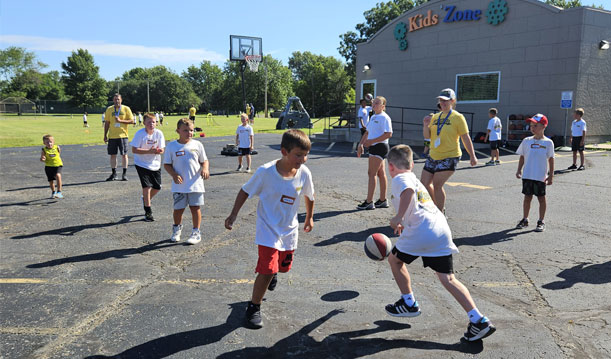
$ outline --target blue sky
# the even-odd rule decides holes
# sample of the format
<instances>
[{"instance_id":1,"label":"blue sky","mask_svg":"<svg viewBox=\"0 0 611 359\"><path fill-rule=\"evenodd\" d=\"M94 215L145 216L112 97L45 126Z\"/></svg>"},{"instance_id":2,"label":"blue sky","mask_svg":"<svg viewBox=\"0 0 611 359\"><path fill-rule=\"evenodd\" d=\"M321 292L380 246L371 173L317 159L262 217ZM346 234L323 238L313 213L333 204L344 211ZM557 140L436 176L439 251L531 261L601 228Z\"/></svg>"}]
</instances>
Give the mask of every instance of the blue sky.
<instances>
[{"instance_id":1,"label":"blue sky","mask_svg":"<svg viewBox=\"0 0 611 359\"><path fill-rule=\"evenodd\" d=\"M375 6L376 0L320 0L300 1L262 0L256 1L234 0L217 1L159 0L131 0L119 2L87 0L65 0L45 1L23 0L0 0L0 48L19 46L35 52L39 59L50 66L45 70L61 70L61 62L66 60L72 50L84 48L93 54L103 78L110 80L135 67L150 67L162 64L180 73L190 65L206 60L222 65L229 55L229 34L263 37L263 51L286 64L293 51L305 51L341 58L338 52L339 35L354 28L357 23L364 21L363 12ZM611 10L611 0L581 0L585 4L599 4Z\"/></svg>"}]
</instances>

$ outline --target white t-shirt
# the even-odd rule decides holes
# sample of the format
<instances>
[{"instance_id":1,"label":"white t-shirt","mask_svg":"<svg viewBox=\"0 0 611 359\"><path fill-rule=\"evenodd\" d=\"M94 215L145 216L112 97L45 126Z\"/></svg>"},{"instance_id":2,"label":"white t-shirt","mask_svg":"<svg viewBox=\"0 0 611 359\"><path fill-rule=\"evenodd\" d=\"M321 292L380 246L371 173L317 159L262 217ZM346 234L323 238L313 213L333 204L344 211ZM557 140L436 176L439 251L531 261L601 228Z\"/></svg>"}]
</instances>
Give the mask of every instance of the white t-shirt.
<instances>
[{"instance_id":1,"label":"white t-shirt","mask_svg":"<svg viewBox=\"0 0 611 359\"><path fill-rule=\"evenodd\" d=\"M144 149L149 149L154 147L159 148L165 148L165 139L163 133L158 129L154 129L153 134L149 135L146 131L146 128L142 128L136 132L130 144L132 147ZM134 154L134 159L135 165L154 171L160 170L161 164L161 154Z\"/></svg>"},{"instance_id":2,"label":"white t-shirt","mask_svg":"<svg viewBox=\"0 0 611 359\"><path fill-rule=\"evenodd\" d=\"M277 159L259 167L251 179L241 188L248 194L250 198L256 195L260 197L257 209L256 234L256 244L277 249L283 251L296 249L298 240L298 224L297 214L299 207L301 193L314 201L314 191L311 172L305 165L301 165L296 174L293 178L284 178L277 171L276 165Z\"/></svg>"},{"instance_id":3,"label":"white t-shirt","mask_svg":"<svg viewBox=\"0 0 611 359\"><path fill-rule=\"evenodd\" d=\"M362 118L362 120L364 124L364 128L368 128L367 127L369 120L369 113L371 112L371 108L370 106L366 106L365 108L361 107L358 109L357 118ZM358 121L358 127L361 128L361 123L362 122Z\"/></svg>"},{"instance_id":4,"label":"white t-shirt","mask_svg":"<svg viewBox=\"0 0 611 359\"><path fill-rule=\"evenodd\" d=\"M250 148L251 143L250 142L250 136L254 136L254 132L252 127L251 126L247 124L246 126L241 125L237 127L236 133L238 136L238 147L241 148Z\"/></svg>"},{"instance_id":5,"label":"white t-shirt","mask_svg":"<svg viewBox=\"0 0 611 359\"><path fill-rule=\"evenodd\" d=\"M105 114L102 114L102 121L104 124L105 120Z\"/></svg>"},{"instance_id":6,"label":"white t-shirt","mask_svg":"<svg viewBox=\"0 0 611 359\"><path fill-rule=\"evenodd\" d=\"M171 164L176 172L183 178L183 184L178 184L173 181L171 191L181 193L205 192L203 179L200 174L202 163L208 160L203 145L198 141L192 139L185 144L181 144L177 140L169 143L164 153L164 164Z\"/></svg>"},{"instance_id":7,"label":"white t-shirt","mask_svg":"<svg viewBox=\"0 0 611 359\"><path fill-rule=\"evenodd\" d=\"M519 155L524 156L523 179L528 179L542 182L546 180L548 172L548 159L554 157L554 144L552 140L546 137L539 139L535 139L534 136L524 138L516 152Z\"/></svg>"},{"instance_id":8,"label":"white t-shirt","mask_svg":"<svg viewBox=\"0 0 611 359\"><path fill-rule=\"evenodd\" d=\"M143 118L142 114L138 114L138 121L141 122L142 122Z\"/></svg>"},{"instance_id":9,"label":"white t-shirt","mask_svg":"<svg viewBox=\"0 0 611 359\"><path fill-rule=\"evenodd\" d=\"M83 116L83 122L87 122L87 116L85 113Z\"/></svg>"},{"instance_id":10,"label":"white t-shirt","mask_svg":"<svg viewBox=\"0 0 611 359\"><path fill-rule=\"evenodd\" d=\"M494 116L496 117L490 119L488 125L487 130L490 130L489 139L489 141L496 141L501 140L501 136L502 126L501 121L498 117Z\"/></svg>"},{"instance_id":11,"label":"white t-shirt","mask_svg":"<svg viewBox=\"0 0 611 359\"><path fill-rule=\"evenodd\" d=\"M369 121L367 127L368 135L368 139L376 138L382 135L387 132L393 133L391 119L384 111L379 114L374 114ZM380 143L388 143L390 139L386 139L383 141L374 143L373 145Z\"/></svg>"},{"instance_id":12,"label":"white t-shirt","mask_svg":"<svg viewBox=\"0 0 611 359\"><path fill-rule=\"evenodd\" d=\"M586 122L582 119L578 120L573 120L571 128L572 136L573 137L579 137L583 136L583 131L587 131L587 127Z\"/></svg>"},{"instance_id":13,"label":"white t-shirt","mask_svg":"<svg viewBox=\"0 0 611 359\"><path fill-rule=\"evenodd\" d=\"M442 212L438 210L425 187L417 178L413 172L404 172L392 178L392 191L391 200L396 211L399 207L401 194L407 189L412 189L414 193L402 222L404 229L395 245L399 251L416 256L438 257L458 253L458 249L453 242L451 232L446 219Z\"/></svg>"}]
</instances>

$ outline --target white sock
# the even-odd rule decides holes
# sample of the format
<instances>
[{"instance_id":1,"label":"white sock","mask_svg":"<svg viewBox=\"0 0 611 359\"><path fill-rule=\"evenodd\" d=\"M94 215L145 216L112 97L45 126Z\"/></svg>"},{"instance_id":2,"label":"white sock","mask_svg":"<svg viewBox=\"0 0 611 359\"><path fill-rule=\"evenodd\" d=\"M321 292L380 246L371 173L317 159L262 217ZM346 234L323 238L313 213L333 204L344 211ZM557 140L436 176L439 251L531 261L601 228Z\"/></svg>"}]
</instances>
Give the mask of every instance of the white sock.
<instances>
[{"instance_id":1,"label":"white sock","mask_svg":"<svg viewBox=\"0 0 611 359\"><path fill-rule=\"evenodd\" d=\"M415 303L415 299L412 293L408 294L403 294L402 297L407 305L410 307L414 305Z\"/></svg>"},{"instance_id":2,"label":"white sock","mask_svg":"<svg viewBox=\"0 0 611 359\"><path fill-rule=\"evenodd\" d=\"M477 323L483 318L483 314L476 308L473 309L467 313L470 321L472 323Z\"/></svg>"}]
</instances>

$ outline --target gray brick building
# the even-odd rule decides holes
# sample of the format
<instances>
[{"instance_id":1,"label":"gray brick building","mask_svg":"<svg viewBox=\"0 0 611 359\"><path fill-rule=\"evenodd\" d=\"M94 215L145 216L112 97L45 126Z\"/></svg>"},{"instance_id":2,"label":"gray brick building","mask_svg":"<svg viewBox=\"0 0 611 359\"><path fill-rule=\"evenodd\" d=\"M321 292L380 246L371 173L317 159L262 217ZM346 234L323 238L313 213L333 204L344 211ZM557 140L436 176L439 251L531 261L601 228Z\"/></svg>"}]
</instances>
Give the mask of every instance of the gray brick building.
<instances>
[{"instance_id":1,"label":"gray brick building","mask_svg":"<svg viewBox=\"0 0 611 359\"><path fill-rule=\"evenodd\" d=\"M356 99L368 92L386 97L390 106L433 108L439 91L447 87L455 89L458 97L457 111L473 112L473 132L485 131L489 107L497 107L504 126L509 115L543 113L550 119L547 135L564 135L566 110L561 108L561 96L563 92L572 91L572 107L568 111L568 134L573 110L578 107L585 108L589 143L611 139L611 49L604 49L604 41L611 41L611 12L587 7L560 9L535 0L434 0L403 14L387 25L366 42L358 45L356 66L357 72ZM413 112L410 117L401 121L420 122L421 113ZM410 136L418 138L418 132L413 130Z\"/></svg>"}]
</instances>

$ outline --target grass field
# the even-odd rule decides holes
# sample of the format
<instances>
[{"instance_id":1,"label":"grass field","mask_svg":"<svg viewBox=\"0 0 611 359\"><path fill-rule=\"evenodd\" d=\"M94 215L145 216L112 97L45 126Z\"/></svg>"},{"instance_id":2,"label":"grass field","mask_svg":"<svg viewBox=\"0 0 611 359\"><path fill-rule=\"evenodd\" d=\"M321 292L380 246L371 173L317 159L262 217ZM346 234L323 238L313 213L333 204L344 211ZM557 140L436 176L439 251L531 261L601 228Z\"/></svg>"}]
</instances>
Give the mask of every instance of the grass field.
<instances>
[{"instance_id":1,"label":"grass field","mask_svg":"<svg viewBox=\"0 0 611 359\"><path fill-rule=\"evenodd\" d=\"M18 116L14 114L1 114L0 119L0 147L21 147L42 145L42 135L47 134L53 134L57 145L81 144L98 145L103 143L103 128L101 120L101 113L88 116L89 128L83 128L82 115L33 116L29 115ZM241 124L238 115L224 116L212 116L213 125L208 125L206 115L196 116L196 127L201 127L207 137L213 137L235 135L236 127ZM256 118L253 128L256 133L282 133L284 130L275 130L277 118ZM177 139L178 135L175 131L177 120L183 116L164 116L164 126L157 126L163 132L167 141ZM323 121L319 121L314 126L312 133L323 131ZM130 140L137 130L142 127L130 127L129 132Z\"/></svg>"}]
</instances>

